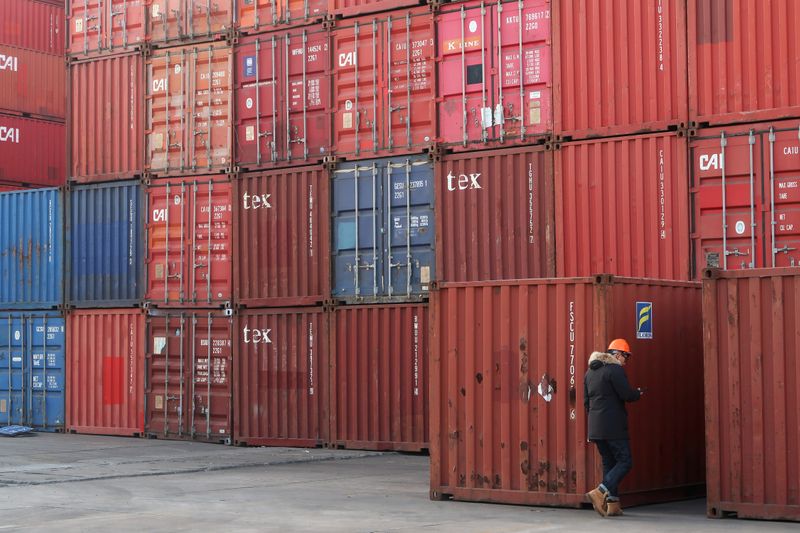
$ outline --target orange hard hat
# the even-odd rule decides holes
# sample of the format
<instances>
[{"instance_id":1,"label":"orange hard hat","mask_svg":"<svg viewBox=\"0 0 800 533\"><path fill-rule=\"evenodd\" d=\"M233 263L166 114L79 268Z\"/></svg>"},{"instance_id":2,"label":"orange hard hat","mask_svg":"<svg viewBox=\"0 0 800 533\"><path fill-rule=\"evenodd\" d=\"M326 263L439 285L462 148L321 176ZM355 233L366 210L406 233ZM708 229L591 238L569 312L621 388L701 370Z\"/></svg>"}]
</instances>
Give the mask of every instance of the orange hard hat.
<instances>
[{"instance_id":1,"label":"orange hard hat","mask_svg":"<svg viewBox=\"0 0 800 533\"><path fill-rule=\"evenodd\" d=\"M627 353L625 354L630 354L631 351L628 342L624 339L615 339L611 341L608 347L609 352L613 351L617 351Z\"/></svg>"}]
</instances>

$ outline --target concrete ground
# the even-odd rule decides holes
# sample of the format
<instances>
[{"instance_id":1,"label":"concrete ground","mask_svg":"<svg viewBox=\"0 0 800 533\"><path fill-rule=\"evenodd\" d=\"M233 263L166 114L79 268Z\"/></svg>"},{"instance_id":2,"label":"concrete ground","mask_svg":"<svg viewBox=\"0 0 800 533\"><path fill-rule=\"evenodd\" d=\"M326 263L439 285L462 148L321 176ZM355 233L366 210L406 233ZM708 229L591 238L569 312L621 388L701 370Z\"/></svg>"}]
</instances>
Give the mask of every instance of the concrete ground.
<instances>
[{"instance_id":1,"label":"concrete ground","mask_svg":"<svg viewBox=\"0 0 800 533\"><path fill-rule=\"evenodd\" d=\"M428 500L428 458L424 456L347 451L309 450L282 448L237 448L194 443L89 436L40 434L28 437L0 438L0 530L99 531L126 532L218 530L232 531L321 532L591 532L759 532L800 531L798 524L706 519L703 500L633 508L620 519L602 519L592 511L433 501Z\"/></svg>"}]
</instances>

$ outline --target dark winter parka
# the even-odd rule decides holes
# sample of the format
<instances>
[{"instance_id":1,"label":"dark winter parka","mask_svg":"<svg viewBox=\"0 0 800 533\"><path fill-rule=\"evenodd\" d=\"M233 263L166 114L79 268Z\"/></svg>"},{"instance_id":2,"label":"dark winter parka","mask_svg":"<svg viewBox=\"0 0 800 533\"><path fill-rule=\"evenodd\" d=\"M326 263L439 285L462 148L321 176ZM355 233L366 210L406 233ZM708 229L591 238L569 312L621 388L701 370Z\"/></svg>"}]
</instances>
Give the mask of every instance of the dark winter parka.
<instances>
[{"instance_id":1,"label":"dark winter parka","mask_svg":"<svg viewBox=\"0 0 800 533\"><path fill-rule=\"evenodd\" d=\"M584 402L588 415L588 440L608 440L629 439L627 416L625 402L632 402L640 399L640 392L630 386L623 367L611 354L599 352L592 352L589 361L589 370L585 373L584 384Z\"/></svg>"}]
</instances>

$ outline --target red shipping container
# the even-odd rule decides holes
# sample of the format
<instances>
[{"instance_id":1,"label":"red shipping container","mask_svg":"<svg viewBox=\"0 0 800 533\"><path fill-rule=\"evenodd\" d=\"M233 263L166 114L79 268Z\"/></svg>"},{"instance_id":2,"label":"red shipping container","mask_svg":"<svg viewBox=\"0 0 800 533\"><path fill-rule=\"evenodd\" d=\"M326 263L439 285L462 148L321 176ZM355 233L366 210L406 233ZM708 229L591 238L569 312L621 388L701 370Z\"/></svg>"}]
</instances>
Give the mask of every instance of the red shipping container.
<instances>
[{"instance_id":1,"label":"red shipping container","mask_svg":"<svg viewBox=\"0 0 800 533\"><path fill-rule=\"evenodd\" d=\"M534 143L544 141L552 129L552 90L550 1L546 0L500 1L471 2L448 5L437 14L438 54L438 116L440 140L456 149L472 150L492 146Z\"/></svg>"},{"instance_id":2,"label":"red shipping container","mask_svg":"<svg viewBox=\"0 0 800 533\"><path fill-rule=\"evenodd\" d=\"M151 44L155 46L174 46L189 43L194 43L220 39L227 39L231 37L234 24L234 0L148 0L149 15L146 19L146 33Z\"/></svg>"},{"instance_id":3,"label":"red shipping container","mask_svg":"<svg viewBox=\"0 0 800 533\"><path fill-rule=\"evenodd\" d=\"M145 297L149 304L158 307L232 307L232 201L233 187L227 176L198 176L187 178L173 178L155 181L147 189L149 216L147 227L148 250L147 257L147 287Z\"/></svg>"},{"instance_id":4,"label":"red shipping container","mask_svg":"<svg viewBox=\"0 0 800 533\"><path fill-rule=\"evenodd\" d=\"M105 309L73 311L67 317L67 358L68 380L66 403L67 419L67 431L78 433L140 436L144 431L144 409L145 315L141 309Z\"/></svg>"},{"instance_id":5,"label":"red shipping container","mask_svg":"<svg viewBox=\"0 0 800 533\"><path fill-rule=\"evenodd\" d=\"M338 22L332 31L332 42L334 69L332 78L333 88L333 149L338 156L371 158L419 152L435 143L436 125L435 100L436 95L435 72L434 18L428 8L418 8Z\"/></svg>"},{"instance_id":6,"label":"red shipping container","mask_svg":"<svg viewBox=\"0 0 800 533\"><path fill-rule=\"evenodd\" d=\"M351 17L386 11L400 11L406 8L410 8L422 4L431 4L435 3L428 0L328 0L328 11L332 17L340 18L345 17Z\"/></svg>"},{"instance_id":7,"label":"red shipping container","mask_svg":"<svg viewBox=\"0 0 800 533\"><path fill-rule=\"evenodd\" d=\"M141 176L144 170L144 120L143 109L144 61L140 53L71 62L69 68L68 105L68 150L70 179L80 182L120 180Z\"/></svg>"},{"instance_id":8,"label":"red shipping container","mask_svg":"<svg viewBox=\"0 0 800 533\"><path fill-rule=\"evenodd\" d=\"M32 185L55 187L65 185L65 127L63 123L16 116L0 114L0 183Z\"/></svg>"},{"instance_id":9,"label":"red shipping container","mask_svg":"<svg viewBox=\"0 0 800 533\"><path fill-rule=\"evenodd\" d=\"M327 442L329 427L329 347L328 314L321 309L307 307L244 311L238 315L237 342L238 351L235 360L235 444L240 445L317 447Z\"/></svg>"},{"instance_id":10,"label":"red shipping container","mask_svg":"<svg viewBox=\"0 0 800 533\"><path fill-rule=\"evenodd\" d=\"M331 368L331 437L333 446L356 449L418 451L428 448L428 363L429 337L428 306L424 304L403 304L339 307L334 310L331 340L332 359Z\"/></svg>"},{"instance_id":11,"label":"red shipping container","mask_svg":"<svg viewBox=\"0 0 800 533\"><path fill-rule=\"evenodd\" d=\"M765 267L800 266L800 121L785 121L699 130L690 143L693 210L692 230L693 256L693 274L699 278L704 268L740 269Z\"/></svg>"},{"instance_id":12,"label":"red shipping container","mask_svg":"<svg viewBox=\"0 0 800 533\"><path fill-rule=\"evenodd\" d=\"M471 281L552 277L555 272L553 155L542 147L527 147L451 154L443 157L436 163L437 255L437 278L446 281Z\"/></svg>"},{"instance_id":13,"label":"red shipping container","mask_svg":"<svg viewBox=\"0 0 800 533\"><path fill-rule=\"evenodd\" d=\"M65 19L64 2L48 2L36 0L1 0L0 5L0 44L17 47L63 57L65 53L64 23Z\"/></svg>"},{"instance_id":14,"label":"red shipping container","mask_svg":"<svg viewBox=\"0 0 800 533\"><path fill-rule=\"evenodd\" d=\"M70 56L97 56L118 53L130 52L141 48L146 42L145 23L147 19L150 0L67 0L69 11L67 19L68 37L68 52Z\"/></svg>"},{"instance_id":15,"label":"red shipping container","mask_svg":"<svg viewBox=\"0 0 800 533\"><path fill-rule=\"evenodd\" d=\"M703 495L704 476L703 399L701 290L699 284L618 278L603 275L594 278L446 284L432 294L431 413L431 498L579 508L586 501L584 494L602 481L602 466L596 447L587 441L587 415L584 407L583 379L591 351L604 349L612 338L627 338L634 354L626 369L631 385L649 388L642 400L628 407L634 468L620 486L624 506Z\"/></svg>"},{"instance_id":16,"label":"red shipping container","mask_svg":"<svg viewBox=\"0 0 800 533\"><path fill-rule=\"evenodd\" d=\"M314 24L320 22L325 18L328 7L328 0L237 0L237 24L239 31L245 34L256 33L278 28L284 26L297 26Z\"/></svg>"},{"instance_id":17,"label":"red shipping container","mask_svg":"<svg viewBox=\"0 0 800 533\"><path fill-rule=\"evenodd\" d=\"M330 251L330 207L329 174L322 165L243 175L237 180L235 254L238 263L234 269L235 285L235 302L244 307L283 307L320 304L329 299L331 294Z\"/></svg>"},{"instance_id":18,"label":"red shipping container","mask_svg":"<svg viewBox=\"0 0 800 533\"><path fill-rule=\"evenodd\" d=\"M637 133L673 130L684 127L688 124L687 91L686 2L682 0L624 0L618 1L556 0L554 5L555 131L558 139L577 139Z\"/></svg>"},{"instance_id":19,"label":"red shipping container","mask_svg":"<svg viewBox=\"0 0 800 533\"><path fill-rule=\"evenodd\" d=\"M232 373L233 369L233 319L230 312L173 310L175 311L151 311L147 319L147 341L146 370L147 374L145 431L149 436L171 439L183 439L230 444L233 427Z\"/></svg>"},{"instance_id":20,"label":"red shipping container","mask_svg":"<svg viewBox=\"0 0 800 533\"><path fill-rule=\"evenodd\" d=\"M736 0L711 2L707 0L688 0L689 93L689 115L695 125L716 125L773 120L800 116L800 45L795 37L800 24L800 5L794 0L773 0L767 3Z\"/></svg>"},{"instance_id":21,"label":"red shipping container","mask_svg":"<svg viewBox=\"0 0 800 533\"><path fill-rule=\"evenodd\" d=\"M233 50L229 45L205 44L156 51L147 58L146 134L147 138L146 167L153 176L178 176L231 170L233 157L232 142L232 72Z\"/></svg>"},{"instance_id":22,"label":"red shipping container","mask_svg":"<svg viewBox=\"0 0 800 533\"><path fill-rule=\"evenodd\" d=\"M703 291L706 445L707 467L707 508L709 517L722 517L735 512L740 518L800 521L800 420L797 415L800 410L800 362L798 358L798 336L800 316L800 279L797 269L778 268L733 272L707 271Z\"/></svg>"},{"instance_id":23,"label":"red shipping container","mask_svg":"<svg viewBox=\"0 0 800 533\"><path fill-rule=\"evenodd\" d=\"M677 280L689 280L689 229L687 140L679 134L663 133L562 144L554 153L555 160L557 275L561 277L587 276L599 273L610 273L615 275Z\"/></svg>"},{"instance_id":24,"label":"red shipping container","mask_svg":"<svg viewBox=\"0 0 800 533\"><path fill-rule=\"evenodd\" d=\"M322 162L330 151L331 123L330 109L331 101L329 33L320 26L243 38L235 47L236 62L236 161L240 169L259 169L282 165L295 165Z\"/></svg>"},{"instance_id":25,"label":"red shipping container","mask_svg":"<svg viewBox=\"0 0 800 533\"><path fill-rule=\"evenodd\" d=\"M0 44L0 84L4 89L0 94L0 110L5 113L35 115L52 120L63 121L65 117L66 95L66 72L63 58L55 55Z\"/></svg>"}]
</instances>

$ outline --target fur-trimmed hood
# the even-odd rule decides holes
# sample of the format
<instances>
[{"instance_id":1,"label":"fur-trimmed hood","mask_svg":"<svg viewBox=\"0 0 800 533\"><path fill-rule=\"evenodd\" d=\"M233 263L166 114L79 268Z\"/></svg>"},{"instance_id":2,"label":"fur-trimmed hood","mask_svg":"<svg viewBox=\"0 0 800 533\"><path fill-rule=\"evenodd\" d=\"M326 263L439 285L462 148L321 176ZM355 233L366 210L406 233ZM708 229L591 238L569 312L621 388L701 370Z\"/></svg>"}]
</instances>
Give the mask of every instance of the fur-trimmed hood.
<instances>
[{"instance_id":1,"label":"fur-trimmed hood","mask_svg":"<svg viewBox=\"0 0 800 533\"><path fill-rule=\"evenodd\" d=\"M591 354L589 361L589 368L593 370L601 367L605 364L621 365L620 363L612 354L596 351Z\"/></svg>"}]
</instances>

